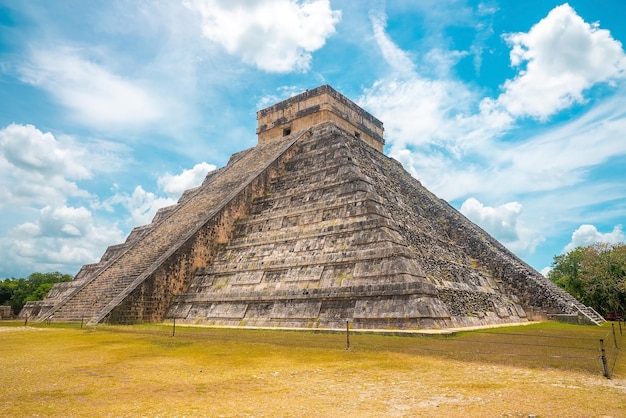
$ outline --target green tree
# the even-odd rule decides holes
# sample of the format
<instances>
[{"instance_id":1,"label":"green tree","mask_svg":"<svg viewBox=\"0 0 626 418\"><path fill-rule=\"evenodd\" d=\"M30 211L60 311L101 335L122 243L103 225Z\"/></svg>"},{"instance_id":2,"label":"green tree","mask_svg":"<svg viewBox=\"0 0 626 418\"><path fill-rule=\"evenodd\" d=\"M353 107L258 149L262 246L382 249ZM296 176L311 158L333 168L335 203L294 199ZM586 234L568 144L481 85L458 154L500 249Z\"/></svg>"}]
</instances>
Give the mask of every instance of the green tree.
<instances>
[{"instance_id":1,"label":"green tree","mask_svg":"<svg viewBox=\"0 0 626 418\"><path fill-rule=\"evenodd\" d=\"M31 301L42 300L55 283L71 281L72 276L58 272L44 273L35 272L30 275L26 279L22 278L16 279L5 279L0 286L0 297L4 299L1 303L9 303L12 308L13 313L17 315L27 301Z\"/></svg>"},{"instance_id":2,"label":"green tree","mask_svg":"<svg viewBox=\"0 0 626 418\"><path fill-rule=\"evenodd\" d=\"M6 278L0 284L0 305L8 304L13 294L15 286L14 279Z\"/></svg>"},{"instance_id":3,"label":"green tree","mask_svg":"<svg viewBox=\"0 0 626 418\"><path fill-rule=\"evenodd\" d=\"M626 244L616 244L598 243L584 247L578 247L566 254L555 256L548 278L574 296L583 303L594 308L605 317L609 314L618 314L623 315L626 308Z\"/></svg>"},{"instance_id":4,"label":"green tree","mask_svg":"<svg viewBox=\"0 0 626 418\"><path fill-rule=\"evenodd\" d=\"M578 247L573 250L565 254L555 256L552 263L552 269L548 275L549 279L582 302L584 298L584 285L581 272L582 268L582 263L584 255L584 247Z\"/></svg>"}]
</instances>

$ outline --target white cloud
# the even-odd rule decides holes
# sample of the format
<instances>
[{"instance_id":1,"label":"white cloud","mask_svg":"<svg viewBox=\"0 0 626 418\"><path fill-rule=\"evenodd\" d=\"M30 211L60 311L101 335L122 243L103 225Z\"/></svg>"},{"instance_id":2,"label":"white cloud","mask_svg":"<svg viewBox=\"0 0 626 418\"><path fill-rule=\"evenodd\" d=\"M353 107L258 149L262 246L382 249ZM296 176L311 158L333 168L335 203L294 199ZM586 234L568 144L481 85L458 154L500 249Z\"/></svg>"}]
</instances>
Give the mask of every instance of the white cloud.
<instances>
[{"instance_id":1,"label":"white cloud","mask_svg":"<svg viewBox=\"0 0 626 418\"><path fill-rule=\"evenodd\" d=\"M607 243L611 244L622 243L626 241L626 236L622 230L622 225L616 225L611 232L603 233L599 231L594 225L586 224L582 225L572 233L572 237L570 243L567 244L563 250L564 254L580 246L587 246L596 243Z\"/></svg>"},{"instance_id":2,"label":"white cloud","mask_svg":"<svg viewBox=\"0 0 626 418\"><path fill-rule=\"evenodd\" d=\"M0 130L0 214L2 218L0 225L0 251L3 255L0 267L1 273L18 271L25 272L58 270L69 273L79 268L82 264L94 262L106 246L119 242L123 236L117 225L94 219L91 210L79 205L68 207L67 200L78 202L95 198L90 192L78 186L77 181L92 181L97 174L114 170L120 166L122 147L101 140L86 140L80 145L70 136L42 132L32 125L12 124Z\"/></svg>"},{"instance_id":3,"label":"white cloud","mask_svg":"<svg viewBox=\"0 0 626 418\"><path fill-rule=\"evenodd\" d=\"M410 68L400 59L402 51L391 53L383 51L383 57L395 59L390 65L400 74L399 67L405 80L401 80L402 87L394 86L394 90L403 94L385 95L380 85L394 85L387 79L380 80L371 91L376 95L368 103L379 99L397 101L412 109L413 117L405 114L399 120L420 121L421 129L402 129L395 131L394 122L396 111L388 112L392 125L388 132L393 141L392 150L401 149L404 144L432 143L446 146L450 152L464 151L469 145L475 152L480 147L491 149L491 140L514 129L516 119L527 116L543 119L578 102L584 102L584 91L599 83L615 81L626 76L626 57L619 42L613 39L609 32L584 22L568 4L554 9L528 32L507 35L506 39L512 47L511 61L514 66L520 68L518 75L504 83L502 94L496 99L486 97L482 98L467 85L457 81L450 74L450 69L456 64L455 57L463 56L455 51L442 55L441 51L433 50L424 56L431 66L438 64L438 75L444 75L434 80L424 78L414 71L410 77ZM384 50L394 51L395 45L387 46L380 40L378 45ZM385 39L386 34L382 33L376 39ZM374 32L378 33L380 25L375 25ZM398 142L392 135L400 136ZM422 139L414 139L417 134ZM416 89L421 84L422 88Z\"/></svg>"},{"instance_id":4,"label":"white cloud","mask_svg":"<svg viewBox=\"0 0 626 418\"><path fill-rule=\"evenodd\" d=\"M469 131L466 137L459 136L457 142L451 142L447 150L427 145L412 150L392 147L389 154L403 163L406 168L442 197L452 200L479 193L483 197L502 200L519 193L552 192L550 199L556 202L554 191L582 194L582 185L589 180L595 167L626 153L626 144L621 133L626 131L626 97L620 89L616 95L599 102L587 112L567 123L544 129L535 135L526 137L521 141L499 141L497 136L488 135L488 126L484 130L486 136L470 139L481 131L477 127L474 132ZM601 193L592 193L584 199L590 206L612 195L615 200L625 196L624 188L614 184ZM577 190L564 190L577 184Z\"/></svg>"},{"instance_id":5,"label":"white cloud","mask_svg":"<svg viewBox=\"0 0 626 418\"><path fill-rule=\"evenodd\" d=\"M69 149L60 144L51 133L43 133L31 125L25 125L11 124L0 131L0 145L4 158L19 169L27 171L34 171L43 175L60 174L75 178L87 178L91 176L90 171L78 161L83 157L79 149Z\"/></svg>"},{"instance_id":6,"label":"white cloud","mask_svg":"<svg viewBox=\"0 0 626 418\"><path fill-rule=\"evenodd\" d=\"M506 203L497 207L487 207L474 198L469 198L461 205L461 212L471 220L483 227L497 238L505 242L512 242L519 239L519 235L517 231L517 221L522 209L522 205L517 202L512 202Z\"/></svg>"},{"instance_id":7,"label":"white cloud","mask_svg":"<svg viewBox=\"0 0 626 418\"><path fill-rule=\"evenodd\" d=\"M34 49L31 53L29 61L19 69L23 81L37 87L44 89L70 111L70 117L80 124L109 129L138 126L153 122L164 115L164 111L160 106L159 98L141 86L140 80L131 80L110 71L103 65L84 56L84 50L66 47Z\"/></svg>"},{"instance_id":8,"label":"white cloud","mask_svg":"<svg viewBox=\"0 0 626 418\"><path fill-rule=\"evenodd\" d=\"M239 56L244 62L269 72L305 71L310 68L311 53L321 48L328 37L335 33L335 26L341 18L341 12L331 10L329 0L311 0L303 2L292 0L265 0L238 2L227 0L189 0L185 3L202 16L202 31L207 38L223 47L228 53Z\"/></svg>"},{"instance_id":9,"label":"white cloud","mask_svg":"<svg viewBox=\"0 0 626 418\"><path fill-rule=\"evenodd\" d=\"M475 223L480 226L510 249L518 254L528 254L533 252L535 248L543 239L540 234L525 226L521 220L522 206L519 202L509 202L496 207L485 206L475 198L469 198L462 205L460 211L468 218Z\"/></svg>"},{"instance_id":10,"label":"white cloud","mask_svg":"<svg viewBox=\"0 0 626 418\"><path fill-rule=\"evenodd\" d=\"M95 164L96 158L90 158L89 152L68 142L63 143L58 140L50 133L43 133L32 125L12 124L0 130L0 170L2 174L0 178L0 208L12 205L23 204L44 204L52 202L64 202L67 197L88 197L89 193L79 188L73 180L89 179L93 174L88 165L88 160Z\"/></svg>"},{"instance_id":11,"label":"white cloud","mask_svg":"<svg viewBox=\"0 0 626 418\"><path fill-rule=\"evenodd\" d=\"M415 71L415 66L407 54L396 45L392 41L387 35L385 31L386 25L386 16L382 13L371 12L370 17L375 40L385 60L393 69L397 73L406 75L411 74Z\"/></svg>"},{"instance_id":12,"label":"white cloud","mask_svg":"<svg viewBox=\"0 0 626 418\"><path fill-rule=\"evenodd\" d=\"M509 157L513 167L520 173L524 173L525 182L531 190L547 190L578 183L583 180L589 168L603 163L615 156L626 154L626 145L621 134L626 128L626 96L618 95L600 103L588 112L564 125L549 130L542 134L528 139L525 143L510 148Z\"/></svg>"},{"instance_id":13,"label":"white cloud","mask_svg":"<svg viewBox=\"0 0 626 418\"><path fill-rule=\"evenodd\" d=\"M620 42L612 38L609 31L600 29L597 24L587 24L567 3L555 8L527 33L514 33L504 37L512 49L510 54L511 64L515 67L525 66L514 79L505 81L503 92L497 102L515 117L531 116L541 119L545 119L557 112L574 104L584 102L583 92L598 83L609 82L626 74L626 59Z\"/></svg>"},{"instance_id":14,"label":"white cloud","mask_svg":"<svg viewBox=\"0 0 626 418\"><path fill-rule=\"evenodd\" d=\"M217 166L203 162L195 165L192 169L184 170L178 175L174 175L167 173L157 179L157 183L159 187L167 196L160 196L154 193L146 191L141 185L136 186L132 194L124 193L118 193L100 203L95 204L95 206L110 211L114 211L114 206L119 205L123 207L129 212L130 216L127 222L130 225L135 226L149 224L152 220L158 209L175 204L182 193L186 190L200 185L208 172L214 170Z\"/></svg>"},{"instance_id":15,"label":"white cloud","mask_svg":"<svg viewBox=\"0 0 626 418\"><path fill-rule=\"evenodd\" d=\"M390 154L394 156L411 147L428 145L438 147L457 156L467 147L477 148L511 127L513 121L509 115L493 103L487 101L481 102L481 95L469 85L455 78L451 69L465 53L434 48L421 56L420 65L416 66L407 53L394 44L385 31L385 16L372 13L370 16L375 39L383 57L392 70L389 75L375 82L372 87L364 90L364 94L357 102L385 122L386 136L391 146ZM427 70L432 76L422 74L418 68Z\"/></svg>"},{"instance_id":16,"label":"white cloud","mask_svg":"<svg viewBox=\"0 0 626 418\"><path fill-rule=\"evenodd\" d=\"M373 31L381 52L393 71L366 89L359 103L385 122L385 131L389 155L401 161L412 174L443 198L452 200L479 193L483 197L503 199L515 193L554 190L580 183L593 167L626 152L626 144L619 133L626 129L626 116L624 112L623 85L614 97L600 102L584 115L568 123L521 140L499 141L501 137L515 132L516 115L509 113L499 100L509 96L507 90L497 99L482 96L469 85L454 78L451 68L455 60L437 59L438 65L449 68L438 72L443 77L429 78L419 73L405 52L398 48L384 31L384 18L372 18ZM585 23L569 8L564 8L570 20L579 21L575 26L585 39L596 40L590 48L594 56L610 50L609 46L617 46L616 59L624 56L619 43L613 40L607 32ZM618 74L614 71L597 77L587 77L587 84L608 80L607 74ZM424 60L440 56L440 52L433 54L424 54L418 68L425 67ZM549 65L542 59L528 64L530 68ZM540 39L534 30L543 27L538 24L529 33L532 39ZM556 66L541 71L556 76ZM528 69L522 71L511 83L528 73ZM539 91L535 96L542 101L545 94ZM558 55L556 61L565 59ZM518 33L519 39L527 39ZM569 71L578 71L576 67Z\"/></svg>"},{"instance_id":17,"label":"white cloud","mask_svg":"<svg viewBox=\"0 0 626 418\"><path fill-rule=\"evenodd\" d=\"M38 218L33 221L23 223L12 228L7 236L0 239L0 246L7 258L2 268L9 268L8 264L13 264L19 268L24 269L26 265L31 271L47 271L56 270L71 273L68 269L73 268L76 272L81 265L97 261L104 247L123 241L122 232L114 225L104 224L100 225L94 220L90 211L83 207L69 207L65 205L58 206L46 206L40 210Z\"/></svg>"},{"instance_id":18,"label":"white cloud","mask_svg":"<svg viewBox=\"0 0 626 418\"><path fill-rule=\"evenodd\" d=\"M466 86L458 81L427 79L415 73L411 76L396 77L395 73L389 77L378 81L370 88L365 90L358 103L385 122L385 131L392 149L391 154L408 146L434 145L452 150L457 146L454 140L462 139L465 135L462 129L465 121L462 115L470 109L475 94Z\"/></svg>"},{"instance_id":19,"label":"white cloud","mask_svg":"<svg viewBox=\"0 0 626 418\"><path fill-rule=\"evenodd\" d=\"M142 186L136 186L132 194L122 193L117 194L103 202L101 206L112 211L113 205L120 205L126 209L130 214L128 221L128 225L136 226L149 224L152 220L158 209L175 204L177 200L167 197L160 197L151 192L145 191Z\"/></svg>"},{"instance_id":20,"label":"white cloud","mask_svg":"<svg viewBox=\"0 0 626 418\"><path fill-rule=\"evenodd\" d=\"M175 175L168 173L158 179L157 183L160 189L164 191L170 198L175 199L181 196L184 191L197 186L201 184L207 173L216 169L215 165L204 162L196 164L192 169L187 170L183 170L181 174Z\"/></svg>"}]
</instances>

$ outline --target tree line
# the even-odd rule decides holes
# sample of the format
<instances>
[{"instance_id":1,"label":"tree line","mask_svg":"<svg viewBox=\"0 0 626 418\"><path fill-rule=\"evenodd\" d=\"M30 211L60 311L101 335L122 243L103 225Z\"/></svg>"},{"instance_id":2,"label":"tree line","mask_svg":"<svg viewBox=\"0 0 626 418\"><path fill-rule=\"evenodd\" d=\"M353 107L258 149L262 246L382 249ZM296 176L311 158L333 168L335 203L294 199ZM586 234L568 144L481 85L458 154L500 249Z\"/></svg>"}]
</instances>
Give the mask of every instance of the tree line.
<instances>
[{"instance_id":1,"label":"tree line","mask_svg":"<svg viewBox=\"0 0 626 418\"><path fill-rule=\"evenodd\" d=\"M619 317L623 318L626 310L626 244L622 243L618 244L598 243L587 246L580 246L565 254L555 256L552 265L552 269L548 274L549 279L575 297L584 304L592 307L605 318Z\"/></svg>"},{"instance_id":2,"label":"tree line","mask_svg":"<svg viewBox=\"0 0 626 418\"><path fill-rule=\"evenodd\" d=\"M33 301L42 300L55 283L71 281L72 276L58 272L42 273L36 272L31 274L26 278L6 278L0 282L0 305L10 305L14 315L18 315L25 303L29 301Z\"/></svg>"}]
</instances>

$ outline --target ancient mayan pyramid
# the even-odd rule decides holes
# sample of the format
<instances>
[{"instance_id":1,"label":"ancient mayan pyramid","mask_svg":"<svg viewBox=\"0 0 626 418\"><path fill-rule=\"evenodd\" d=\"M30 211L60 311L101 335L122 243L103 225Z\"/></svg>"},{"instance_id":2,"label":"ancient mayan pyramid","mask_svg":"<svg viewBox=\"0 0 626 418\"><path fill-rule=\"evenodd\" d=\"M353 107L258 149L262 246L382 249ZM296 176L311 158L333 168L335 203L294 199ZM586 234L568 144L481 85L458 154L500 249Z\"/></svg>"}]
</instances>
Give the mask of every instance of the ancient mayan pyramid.
<instances>
[{"instance_id":1,"label":"ancient mayan pyramid","mask_svg":"<svg viewBox=\"0 0 626 418\"><path fill-rule=\"evenodd\" d=\"M521 322L542 314L574 314L594 323L603 320L542 276L408 174L398 162L383 155L383 124L326 84L258 112L258 146L233 155L226 166L208 174L202 185L185 192L176 205L159 210L151 224L135 228L123 244L109 247L98 263L84 266L72 282L55 285L43 302L28 303L21 316L96 324L104 320L116 323L157 322L171 317L184 323L250 326L338 328L350 321L353 328L446 328Z\"/></svg>"}]
</instances>

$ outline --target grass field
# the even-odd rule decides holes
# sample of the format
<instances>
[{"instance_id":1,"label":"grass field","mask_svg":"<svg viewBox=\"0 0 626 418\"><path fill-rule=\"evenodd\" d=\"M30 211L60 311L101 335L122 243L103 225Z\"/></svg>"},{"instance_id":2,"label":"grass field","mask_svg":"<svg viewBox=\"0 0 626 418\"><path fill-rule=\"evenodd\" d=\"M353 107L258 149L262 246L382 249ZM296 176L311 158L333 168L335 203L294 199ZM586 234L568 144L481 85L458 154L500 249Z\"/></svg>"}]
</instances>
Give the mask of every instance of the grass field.
<instances>
[{"instance_id":1,"label":"grass field","mask_svg":"<svg viewBox=\"0 0 626 418\"><path fill-rule=\"evenodd\" d=\"M403 417L426 416L459 417L626 417L626 356L610 357L611 379L603 377L599 359L599 340L611 332L611 327L572 326L550 323L435 336L394 336L350 333L350 350L346 350L346 334L186 327L177 327L173 337L171 325L151 325L122 327L100 326L95 330L81 329L75 324L58 324L24 327L22 322L0 322L1 415L15 417L37 416L260 417ZM621 351L613 348L609 353L613 355ZM618 333L618 343L626 342Z\"/></svg>"}]
</instances>

